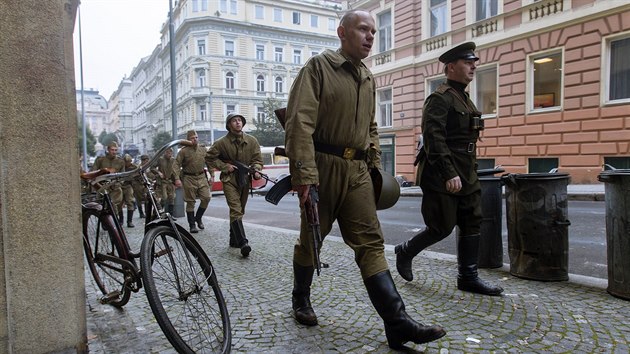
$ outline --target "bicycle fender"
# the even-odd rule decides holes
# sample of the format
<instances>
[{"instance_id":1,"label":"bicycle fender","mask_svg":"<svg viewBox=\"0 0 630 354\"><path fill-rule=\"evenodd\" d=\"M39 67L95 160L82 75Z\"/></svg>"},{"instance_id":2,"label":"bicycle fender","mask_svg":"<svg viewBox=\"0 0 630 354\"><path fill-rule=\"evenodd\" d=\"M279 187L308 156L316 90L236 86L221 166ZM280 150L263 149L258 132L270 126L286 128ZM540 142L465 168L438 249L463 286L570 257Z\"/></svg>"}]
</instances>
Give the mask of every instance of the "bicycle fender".
<instances>
[{"instance_id":1,"label":"bicycle fender","mask_svg":"<svg viewBox=\"0 0 630 354\"><path fill-rule=\"evenodd\" d=\"M151 229L160 226L165 226L170 228L171 224L168 219L156 219L145 225L145 234ZM174 224L177 225L177 231L181 234L185 234L190 239L194 246L202 250L204 250L192 234L187 230L179 224Z\"/></svg>"}]
</instances>

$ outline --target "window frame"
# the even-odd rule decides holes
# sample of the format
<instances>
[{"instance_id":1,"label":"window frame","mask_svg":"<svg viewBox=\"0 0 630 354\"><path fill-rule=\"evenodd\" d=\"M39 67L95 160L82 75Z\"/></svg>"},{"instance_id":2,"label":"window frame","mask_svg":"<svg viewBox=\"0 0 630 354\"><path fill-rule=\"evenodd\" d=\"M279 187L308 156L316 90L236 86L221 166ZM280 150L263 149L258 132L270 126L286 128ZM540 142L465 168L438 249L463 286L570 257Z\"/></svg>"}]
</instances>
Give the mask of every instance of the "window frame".
<instances>
[{"instance_id":1,"label":"window frame","mask_svg":"<svg viewBox=\"0 0 630 354\"><path fill-rule=\"evenodd\" d=\"M297 11L292 11L292 24L297 25L301 25L301 12Z\"/></svg>"},{"instance_id":2,"label":"window frame","mask_svg":"<svg viewBox=\"0 0 630 354\"><path fill-rule=\"evenodd\" d=\"M199 120L203 121L207 120L207 106L205 102L203 103L198 104L199 116Z\"/></svg>"},{"instance_id":3,"label":"window frame","mask_svg":"<svg viewBox=\"0 0 630 354\"><path fill-rule=\"evenodd\" d=\"M265 75L263 74L258 73L255 77L256 83L256 92L260 94L261 93L265 93L266 79Z\"/></svg>"},{"instance_id":4,"label":"window frame","mask_svg":"<svg viewBox=\"0 0 630 354\"><path fill-rule=\"evenodd\" d=\"M378 23L378 47L379 53L386 52L392 49L393 38L392 28L393 24L392 12L391 8L385 10L378 14L377 13L376 19ZM389 15L389 25L383 28L381 20L382 16L387 14ZM380 38L385 38L384 48L382 48L383 42Z\"/></svg>"},{"instance_id":5,"label":"window frame","mask_svg":"<svg viewBox=\"0 0 630 354\"><path fill-rule=\"evenodd\" d=\"M451 0L443 0L445 9L444 22L444 31L432 35L432 18L431 20L432 11L435 7L431 5L431 0L425 0L425 5L426 10L423 14L425 17L424 33L428 34L426 38L438 37L450 31L451 25L449 20L451 17Z\"/></svg>"},{"instance_id":6,"label":"window frame","mask_svg":"<svg viewBox=\"0 0 630 354\"><path fill-rule=\"evenodd\" d=\"M264 19L264 6L262 5L256 4L254 5L254 9L255 19L265 20ZM260 18L259 15L259 9L260 11Z\"/></svg>"},{"instance_id":7,"label":"window frame","mask_svg":"<svg viewBox=\"0 0 630 354\"><path fill-rule=\"evenodd\" d=\"M235 57L236 55L235 51L236 45L235 41L232 39L225 39L224 42L224 55L227 57ZM227 44L231 44L231 50L229 50L229 45Z\"/></svg>"},{"instance_id":8,"label":"window frame","mask_svg":"<svg viewBox=\"0 0 630 354\"><path fill-rule=\"evenodd\" d=\"M473 80L470 88L471 98L478 110L481 111L483 119L490 118L494 118L498 117L499 107L499 70L498 63L494 62L496 63L491 63L477 67L475 74L475 79ZM480 104L478 95L479 81L479 73L491 70L494 69L495 75L495 98L494 96L495 104L495 113L486 113L483 108Z\"/></svg>"},{"instance_id":9,"label":"window frame","mask_svg":"<svg viewBox=\"0 0 630 354\"><path fill-rule=\"evenodd\" d=\"M278 75L276 75L274 81L274 92L277 93L284 93L284 79L282 76Z\"/></svg>"},{"instance_id":10,"label":"window frame","mask_svg":"<svg viewBox=\"0 0 630 354\"><path fill-rule=\"evenodd\" d=\"M274 61L277 62L283 62L284 54L284 48L280 46L274 46ZM279 52L278 50L279 48Z\"/></svg>"},{"instance_id":11,"label":"window frame","mask_svg":"<svg viewBox=\"0 0 630 354\"><path fill-rule=\"evenodd\" d=\"M228 91L236 90L235 84L236 82L236 74L232 71L225 71L224 75L225 90Z\"/></svg>"},{"instance_id":12,"label":"window frame","mask_svg":"<svg viewBox=\"0 0 630 354\"><path fill-rule=\"evenodd\" d=\"M564 70L565 58L564 47L560 48L554 48L549 50L532 53L527 56L527 74L526 87L527 91L526 98L526 111L529 113L534 113L554 111L559 111L563 109L564 95ZM558 105L547 107L538 108L534 107L535 96L538 96L535 91L535 69L534 71L535 60L552 55L556 55L559 54L561 62L560 73L560 81L558 84ZM554 103L555 101L555 95L554 97Z\"/></svg>"},{"instance_id":13,"label":"window frame","mask_svg":"<svg viewBox=\"0 0 630 354\"><path fill-rule=\"evenodd\" d=\"M196 69L195 71L197 79L198 87L206 87L206 70L202 68L200 69Z\"/></svg>"},{"instance_id":14,"label":"window frame","mask_svg":"<svg viewBox=\"0 0 630 354\"><path fill-rule=\"evenodd\" d=\"M630 103L630 91L628 97L617 99L610 99L611 91L611 81L612 55L611 46L612 42L623 40L630 40L630 32L624 32L602 38L602 54L601 56L602 60L601 67L603 68L601 71L601 88L600 92L602 92L601 99L602 105L611 105L626 104Z\"/></svg>"},{"instance_id":15,"label":"window frame","mask_svg":"<svg viewBox=\"0 0 630 354\"><path fill-rule=\"evenodd\" d=\"M273 21L282 23L283 21L283 10L280 8L275 8L274 6L273 11Z\"/></svg>"},{"instance_id":16,"label":"window frame","mask_svg":"<svg viewBox=\"0 0 630 354\"><path fill-rule=\"evenodd\" d=\"M446 80L445 76L442 74L440 75L431 77L427 77L425 80L425 101L429 96L432 92L435 92L431 90L431 84L434 82L439 82L439 84L444 83Z\"/></svg>"},{"instance_id":17,"label":"window frame","mask_svg":"<svg viewBox=\"0 0 630 354\"><path fill-rule=\"evenodd\" d=\"M263 61L265 60L265 56L266 48L265 44L255 44L256 61L257 60ZM262 50L258 50L260 49L261 46L262 48ZM262 55L258 55L261 54L262 52Z\"/></svg>"},{"instance_id":18,"label":"window frame","mask_svg":"<svg viewBox=\"0 0 630 354\"><path fill-rule=\"evenodd\" d=\"M293 52L293 64L300 65L302 64L302 50L300 49L294 49Z\"/></svg>"},{"instance_id":19,"label":"window frame","mask_svg":"<svg viewBox=\"0 0 630 354\"><path fill-rule=\"evenodd\" d=\"M498 0L474 0L473 7L473 22L477 22L484 21L488 19L498 15L500 13L501 9L501 2ZM483 18L478 18L479 13L478 4L479 6L479 1L482 1L488 4L491 5L490 2L496 2L496 13L492 15L492 9L490 5ZM488 12L490 12L489 16Z\"/></svg>"},{"instance_id":20,"label":"window frame","mask_svg":"<svg viewBox=\"0 0 630 354\"><path fill-rule=\"evenodd\" d=\"M393 127L393 86L384 87L377 89L376 94L376 119L378 128L389 128ZM385 92L388 91L390 95L389 101L381 101L381 93ZM384 104L386 112L386 118L382 117L381 112Z\"/></svg>"},{"instance_id":21,"label":"window frame","mask_svg":"<svg viewBox=\"0 0 630 354\"><path fill-rule=\"evenodd\" d=\"M198 55L206 55L206 40L204 39L198 39L196 40L197 46L197 51Z\"/></svg>"},{"instance_id":22,"label":"window frame","mask_svg":"<svg viewBox=\"0 0 630 354\"><path fill-rule=\"evenodd\" d=\"M319 28L319 16L315 14L311 14L309 23L311 28Z\"/></svg>"}]
</instances>

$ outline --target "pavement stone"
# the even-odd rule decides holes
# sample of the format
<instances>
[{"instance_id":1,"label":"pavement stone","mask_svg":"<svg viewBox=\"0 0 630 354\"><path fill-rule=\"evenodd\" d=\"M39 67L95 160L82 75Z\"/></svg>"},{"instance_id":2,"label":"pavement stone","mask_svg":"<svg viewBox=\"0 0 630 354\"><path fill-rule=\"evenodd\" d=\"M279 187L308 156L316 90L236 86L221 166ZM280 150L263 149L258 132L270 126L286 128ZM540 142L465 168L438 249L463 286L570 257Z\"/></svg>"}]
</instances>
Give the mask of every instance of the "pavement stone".
<instances>
[{"instance_id":1,"label":"pavement stone","mask_svg":"<svg viewBox=\"0 0 630 354\"><path fill-rule=\"evenodd\" d=\"M480 269L480 275L486 280L500 284L505 290L505 296L491 297L461 292L456 289L457 266L454 257L425 252L414 259L414 281L406 282L396 273L393 246L386 246L386 255L396 284L411 317L426 324L439 324L446 329L447 335L438 341L420 345L408 343L408 352L445 353L630 353L630 302L609 295L600 282L578 281L584 278L570 276L569 282L543 282L522 279L509 274L506 267L495 269ZM382 322L370 302L351 251L338 237L327 237L321 256L322 262L330 264L313 282L311 299L320 323L314 327L299 326L291 316L292 265L293 245L298 235L295 231L245 223L245 229L252 246L250 258L242 259L238 249L228 248L229 221L205 216L206 229L195 235L208 254L216 270L230 313L233 337L232 353L383 353L396 352L388 349ZM98 294L90 273L86 271L86 304L89 353L175 353L152 316L143 288L133 295L129 303L121 310L98 303ZM143 230L138 219L135 229L126 229L132 250L139 250Z\"/></svg>"}]
</instances>

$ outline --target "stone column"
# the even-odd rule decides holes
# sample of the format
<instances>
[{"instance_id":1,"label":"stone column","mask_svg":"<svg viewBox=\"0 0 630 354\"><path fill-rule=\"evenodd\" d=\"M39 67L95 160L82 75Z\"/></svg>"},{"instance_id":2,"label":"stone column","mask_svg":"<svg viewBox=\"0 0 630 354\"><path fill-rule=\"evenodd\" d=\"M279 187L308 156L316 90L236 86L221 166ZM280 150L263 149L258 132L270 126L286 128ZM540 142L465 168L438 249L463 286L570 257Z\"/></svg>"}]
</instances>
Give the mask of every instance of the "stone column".
<instances>
[{"instance_id":1,"label":"stone column","mask_svg":"<svg viewBox=\"0 0 630 354\"><path fill-rule=\"evenodd\" d=\"M0 0L0 353L86 352L86 322L84 276L80 213L80 191L73 55L73 33L78 0L15 1L11 0Z\"/></svg>"}]
</instances>

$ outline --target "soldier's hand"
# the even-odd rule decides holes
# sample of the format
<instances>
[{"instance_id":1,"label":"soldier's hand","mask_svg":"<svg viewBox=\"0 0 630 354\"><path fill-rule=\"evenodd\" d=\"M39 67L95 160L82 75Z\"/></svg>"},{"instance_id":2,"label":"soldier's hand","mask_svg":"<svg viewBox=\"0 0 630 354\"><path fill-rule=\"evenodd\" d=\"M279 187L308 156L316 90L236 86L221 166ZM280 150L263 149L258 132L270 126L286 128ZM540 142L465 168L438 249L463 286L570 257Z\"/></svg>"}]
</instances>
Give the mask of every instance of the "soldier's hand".
<instances>
[{"instance_id":1,"label":"soldier's hand","mask_svg":"<svg viewBox=\"0 0 630 354\"><path fill-rule=\"evenodd\" d=\"M255 171L253 175L253 178L256 180L260 180L261 178L261 176L259 172L257 171Z\"/></svg>"},{"instance_id":2,"label":"soldier's hand","mask_svg":"<svg viewBox=\"0 0 630 354\"><path fill-rule=\"evenodd\" d=\"M181 180L177 180L174 182L175 188L179 188L183 185L182 184Z\"/></svg>"},{"instance_id":3,"label":"soldier's hand","mask_svg":"<svg viewBox=\"0 0 630 354\"><path fill-rule=\"evenodd\" d=\"M228 165L228 172L230 172L230 173L237 169L237 167L233 165L229 164Z\"/></svg>"},{"instance_id":4,"label":"soldier's hand","mask_svg":"<svg viewBox=\"0 0 630 354\"><path fill-rule=\"evenodd\" d=\"M298 185L300 186L296 186L295 191L297 192L299 199L300 207L303 207L309 196L309 189L310 185Z\"/></svg>"},{"instance_id":5,"label":"soldier's hand","mask_svg":"<svg viewBox=\"0 0 630 354\"><path fill-rule=\"evenodd\" d=\"M458 176L455 177L446 181L446 190L451 193L456 193L460 191L462 187L461 178Z\"/></svg>"}]
</instances>

